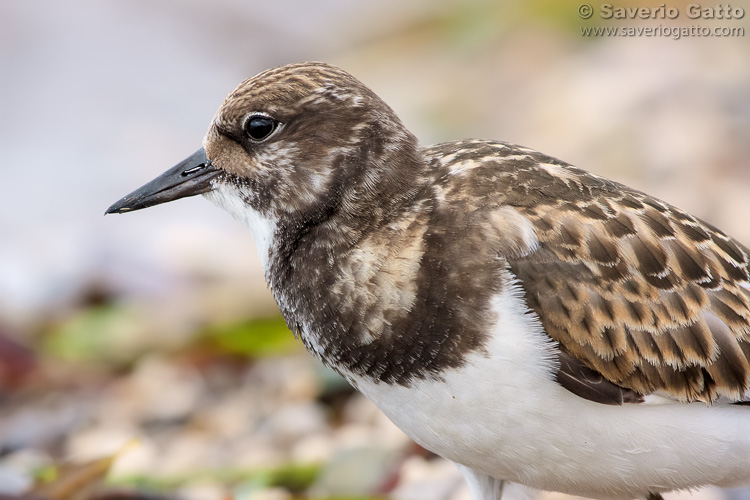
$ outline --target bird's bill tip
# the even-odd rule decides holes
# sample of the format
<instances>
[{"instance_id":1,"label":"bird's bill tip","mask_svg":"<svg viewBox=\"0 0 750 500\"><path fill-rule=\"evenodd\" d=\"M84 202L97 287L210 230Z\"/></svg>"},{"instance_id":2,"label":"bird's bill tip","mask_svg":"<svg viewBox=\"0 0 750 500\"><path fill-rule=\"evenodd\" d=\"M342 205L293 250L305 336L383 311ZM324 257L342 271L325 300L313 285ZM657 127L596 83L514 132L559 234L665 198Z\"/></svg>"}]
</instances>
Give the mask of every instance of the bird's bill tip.
<instances>
[{"instance_id":1,"label":"bird's bill tip","mask_svg":"<svg viewBox=\"0 0 750 500\"><path fill-rule=\"evenodd\" d=\"M198 151L151 181L127 195L106 209L105 214L120 214L142 209L182 198L205 193L213 188L212 181L221 171L213 166L207 157L204 149L200 147Z\"/></svg>"}]
</instances>

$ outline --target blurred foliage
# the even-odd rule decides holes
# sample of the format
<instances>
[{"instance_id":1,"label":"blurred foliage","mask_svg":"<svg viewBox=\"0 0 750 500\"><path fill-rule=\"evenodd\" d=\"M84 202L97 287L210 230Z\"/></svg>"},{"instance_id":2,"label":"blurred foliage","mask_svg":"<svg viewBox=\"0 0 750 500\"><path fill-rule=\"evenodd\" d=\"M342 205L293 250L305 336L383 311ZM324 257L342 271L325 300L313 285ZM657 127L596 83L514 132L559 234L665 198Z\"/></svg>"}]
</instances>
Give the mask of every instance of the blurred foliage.
<instances>
[{"instance_id":1,"label":"blurred foliage","mask_svg":"<svg viewBox=\"0 0 750 500\"><path fill-rule=\"evenodd\" d=\"M331 497L310 497L310 500L388 500L389 497L377 496L335 496Z\"/></svg>"},{"instance_id":2,"label":"blurred foliage","mask_svg":"<svg viewBox=\"0 0 750 500\"><path fill-rule=\"evenodd\" d=\"M118 364L129 360L135 354L116 347L132 333L134 324L144 321L135 312L113 303L87 307L75 312L59 323L51 325L42 337L41 350L45 353L64 360L76 362L94 362Z\"/></svg>"},{"instance_id":3,"label":"blurred foliage","mask_svg":"<svg viewBox=\"0 0 750 500\"><path fill-rule=\"evenodd\" d=\"M494 46L495 41L509 31L519 29L538 28L553 29L580 38L579 28L583 20L579 17L577 8L582 2L571 0L538 0L510 3L481 0L451 3L447 9L435 11L434 17L427 17L423 22L409 26L401 36L407 39L420 34L425 36L435 43L448 46L451 50L482 54L482 49Z\"/></svg>"},{"instance_id":4,"label":"blurred foliage","mask_svg":"<svg viewBox=\"0 0 750 500\"><path fill-rule=\"evenodd\" d=\"M288 464L278 468L266 470L256 471L249 475L245 474L244 479L235 490L235 497L241 498L243 493L247 493L273 487L281 487L294 494L299 494L305 492L313 483L317 477L320 470L320 465L308 465Z\"/></svg>"},{"instance_id":5,"label":"blurred foliage","mask_svg":"<svg viewBox=\"0 0 750 500\"><path fill-rule=\"evenodd\" d=\"M65 463L57 465L51 465L39 471L37 475L37 484L26 494L32 497L53 500L84 500L93 496L94 492L103 482L119 453L110 456L84 463Z\"/></svg>"},{"instance_id":6,"label":"blurred foliage","mask_svg":"<svg viewBox=\"0 0 750 500\"><path fill-rule=\"evenodd\" d=\"M119 477L112 480L110 484L123 487L132 487L143 490L160 491L167 492L186 485L207 480L213 482L217 482L233 490L235 498L247 498L253 493L269 488L278 487L283 488L294 494L304 493L314 482L318 476L321 466L317 464L298 464L290 463L274 468L265 468L250 470L209 470L192 472L189 477L177 476L169 478L162 477L144 476Z\"/></svg>"},{"instance_id":7,"label":"blurred foliage","mask_svg":"<svg viewBox=\"0 0 750 500\"><path fill-rule=\"evenodd\" d=\"M121 477L105 482L105 478L114 462L130 444L128 444L115 454L90 461L79 463L74 462L54 463L39 469L36 474L36 483L30 490L22 494L6 497L15 500L84 500L108 498L107 489L117 487L132 492L124 494L126 498L140 499L158 498L159 492L168 493L186 485L204 480L217 481L224 485L231 494L226 497L238 499L250 499L256 493L269 488L282 488L294 495L304 495L318 477L321 466L316 464L288 464L273 468L250 470L218 470L193 473L188 477L161 478L157 480L151 477L140 476L127 478ZM373 497L336 497L337 500L377 500ZM122 492L115 497L122 497Z\"/></svg>"},{"instance_id":8,"label":"blurred foliage","mask_svg":"<svg viewBox=\"0 0 750 500\"><path fill-rule=\"evenodd\" d=\"M89 307L76 312L60 322L49 327L43 336L41 344L42 351L54 357L73 362L115 365L128 364L140 355L142 348L130 349L126 338L146 320L135 312L114 303ZM300 349L300 345L287 327L283 318L279 317L244 319L234 323L210 325L197 331L194 338L200 349L209 352L251 359L289 354Z\"/></svg>"},{"instance_id":9,"label":"blurred foliage","mask_svg":"<svg viewBox=\"0 0 750 500\"><path fill-rule=\"evenodd\" d=\"M103 484L115 460L135 443L131 441L115 453L104 457L84 462L69 461L49 464L42 467L35 471L33 486L26 491L19 494L5 494L0 491L0 497L4 500L95 500L105 498L102 492L104 488ZM128 495L128 498L139 499L138 494Z\"/></svg>"},{"instance_id":10,"label":"blurred foliage","mask_svg":"<svg viewBox=\"0 0 750 500\"><path fill-rule=\"evenodd\" d=\"M288 354L300 348L300 344L288 328L282 317L278 317L250 319L228 324L211 326L198 334L199 341L213 347L217 352L249 358L260 358Z\"/></svg>"}]
</instances>

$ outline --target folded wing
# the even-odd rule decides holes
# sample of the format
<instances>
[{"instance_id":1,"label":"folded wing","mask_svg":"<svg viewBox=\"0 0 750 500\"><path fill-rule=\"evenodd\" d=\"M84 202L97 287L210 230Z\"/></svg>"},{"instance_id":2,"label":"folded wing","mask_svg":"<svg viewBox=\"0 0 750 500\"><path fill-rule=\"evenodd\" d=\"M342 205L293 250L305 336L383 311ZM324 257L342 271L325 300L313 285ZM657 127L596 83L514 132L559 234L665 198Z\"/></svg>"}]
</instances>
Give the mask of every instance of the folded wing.
<instances>
[{"instance_id":1,"label":"folded wing","mask_svg":"<svg viewBox=\"0 0 750 500\"><path fill-rule=\"evenodd\" d=\"M517 161L512 174L508 173L503 203L512 205L532 222L540 244L535 251L520 257L508 258L510 269L520 279L529 307L537 313L548 335L558 342L563 353L558 378L562 385L586 398L612 403L637 400L639 396L661 390L680 400L711 402L722 396L740 401L750 385L750 278L747 271L749 250L721 231L684 212L640 192L580 170L535 152L528 152L525 160ZM624 389L612 398L610 385Z\"/></svg>"}]
</instances>

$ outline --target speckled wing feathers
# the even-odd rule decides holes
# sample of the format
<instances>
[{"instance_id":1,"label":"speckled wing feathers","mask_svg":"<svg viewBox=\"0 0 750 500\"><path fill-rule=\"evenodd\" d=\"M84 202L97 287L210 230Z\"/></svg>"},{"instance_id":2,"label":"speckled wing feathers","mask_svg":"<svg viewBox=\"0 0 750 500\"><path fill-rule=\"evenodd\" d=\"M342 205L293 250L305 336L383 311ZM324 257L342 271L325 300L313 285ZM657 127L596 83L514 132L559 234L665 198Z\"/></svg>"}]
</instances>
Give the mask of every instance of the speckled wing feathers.
<instances>
[{"instance_id":1,"label":"speckled wing feathers","mask_svg":"<svg viewBox=\"0 0 750 500\"><path fill-rule=\"evenodd\" d=\"M714 227L645 194L588 173L528 149L482 141L466 141L461 148L441 144L427 151L427 155L444 156L457 165L468 162L483 164L477 171L491 170L499 204L512 206L531 221L540 244L536 250L524 256L504 256L523 286L528 306L538 314L548 335L558 342L563 352L616 385L643 395L660 390L683 401L713 401L722 396L741 400L750 382L750 280L748 276L748 249ZM558 379L579 377L581 369L569 357ZM624 401L633 399L626 393Z\"/></svg>"}]
</instances>

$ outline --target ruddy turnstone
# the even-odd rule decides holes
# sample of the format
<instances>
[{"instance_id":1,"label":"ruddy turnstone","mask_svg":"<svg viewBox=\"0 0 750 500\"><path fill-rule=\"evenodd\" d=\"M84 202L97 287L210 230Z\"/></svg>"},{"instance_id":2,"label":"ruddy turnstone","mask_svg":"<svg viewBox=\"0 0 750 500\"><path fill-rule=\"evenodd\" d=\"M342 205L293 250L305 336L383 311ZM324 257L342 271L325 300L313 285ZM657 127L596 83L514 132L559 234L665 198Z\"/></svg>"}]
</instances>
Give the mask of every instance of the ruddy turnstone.
<instances>
[{"instance_id":1,"label":"ruddy turnstone","mask_svg":"<svg viewBox=\"0 0 750 500\"><path fill-rule=\"evenodd\" d=\"M310 352L347 378L416 443L458 464L475 499L497 499L506 480L536 488L598 498L658 497L661 492L710 484L728 486L750 483L750 286L748 249L717 228L662 201L528 148L494 141L470 140L421 147L388 105L350 74L324 63L302 63L269 70L241 83L222 103L198 152L110 207L106 213L124 213L200 193L248 225L256 241L267 281L289 326Z\"/></svg>"}]
</instances>

